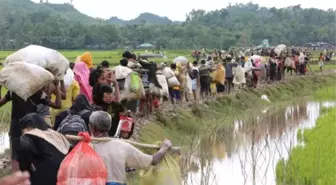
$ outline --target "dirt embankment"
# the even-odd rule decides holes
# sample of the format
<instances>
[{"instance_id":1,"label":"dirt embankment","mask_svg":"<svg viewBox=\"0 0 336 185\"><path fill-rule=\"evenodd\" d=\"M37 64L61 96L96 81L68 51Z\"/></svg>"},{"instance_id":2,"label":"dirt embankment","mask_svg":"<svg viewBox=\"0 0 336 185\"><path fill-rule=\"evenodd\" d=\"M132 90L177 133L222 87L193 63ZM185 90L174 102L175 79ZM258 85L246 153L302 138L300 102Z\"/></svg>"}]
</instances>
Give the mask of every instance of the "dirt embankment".
<instances>
[{"instance_id":1,"label":"dirt embankment","mask_svg":"<svg viewBox=\"0 0 336 185\"><path fill-rule=\"evenodd\" d=\"M162 104L150 117L142 117L136 118L136 124L132 140L140 141L150 143L154 142L165 137L172 138L175 143L180 144L178 135L185 134L189 134L195 131L199 131L198 125L193 124L190 122L202 122L208 118L214 118L222 116L226 116L230 113L232 117L236 114L239 114L247 110L253 109L257 106L256 103L260 103L260 96L265 94L273 101L281 101L292 98L296 96L303 96L308 95L313 92L316 88L331 84L335 84L335 78L336 70L332 70L319 73L313 73L303 76L289 76L283 81L270 83L264 82L260 83L257 89L249 88L236 89L230 94L219 95L214 98L209 98L203 101L195 102L196 101L184 102L183 104L173 105L167 102ZM0 176L7 174L10 170L10 153L8 151L0 156ZM169 130L169 132L165 132L165 130Z\"/></svg>"}]
</instances>

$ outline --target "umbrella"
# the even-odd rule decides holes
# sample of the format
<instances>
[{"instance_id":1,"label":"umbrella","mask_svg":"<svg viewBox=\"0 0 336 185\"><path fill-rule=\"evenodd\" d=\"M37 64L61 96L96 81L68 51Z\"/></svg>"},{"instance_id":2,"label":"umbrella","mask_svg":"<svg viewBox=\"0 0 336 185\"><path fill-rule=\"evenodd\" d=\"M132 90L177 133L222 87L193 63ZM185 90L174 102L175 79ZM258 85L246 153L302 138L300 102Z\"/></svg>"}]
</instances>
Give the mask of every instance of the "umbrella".
<instances>
[{"instance_id":1,"label":"umbrella","mask_svg":"<svg viewBox=\"0 0 336 185\"><path fill-rule=\"evenodd\" d=\"M183 56L178 56L180 57L175 58L173 62L174 63L180 63L184 65L187 64L188 60L187 58Z\"/></svg>"},{"instance_id":2,"label":"umbrella","mask_svg":"<svg viewBox=\"0 0 336 185\"><path fill-rule=\"evenodd\" d=\"M280 45L278 45L274 50L274 52L278 55L276 56L280 56L281 52L285 51L286 49L286 45L282 44Z\"/></svg>"},{"instance_id":3,"label":"umbrella","mask_svg":"<svg viewBox=\"0 0 336 185\"><path fill-rule=\"evenodd\" d=\"M161 54L148 53L146 54L142 54L138 57L143 58L168 58L166 56Z\"/></svg>"},{"instance_id":4,"label":"umbrella","mask_svg":"<svg viewBox=\"0 0 336 185\"><path fill-rule=\"evenodd\" d=\"M151 48L155 46L149 43L144 43L140 45L137 47L142 48Z\"/></svg>"}]
</instances>

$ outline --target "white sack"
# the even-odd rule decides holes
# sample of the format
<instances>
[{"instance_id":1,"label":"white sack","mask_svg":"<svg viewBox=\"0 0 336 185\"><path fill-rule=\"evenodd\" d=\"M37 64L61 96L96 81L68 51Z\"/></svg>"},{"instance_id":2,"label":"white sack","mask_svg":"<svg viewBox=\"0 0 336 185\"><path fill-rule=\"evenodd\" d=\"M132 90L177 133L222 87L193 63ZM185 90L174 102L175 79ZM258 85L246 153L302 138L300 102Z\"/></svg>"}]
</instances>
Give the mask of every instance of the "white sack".
<instances>
[{"instance_id":1,"label":"white sack","mask_svg":"<svg viewBox=\"0 0 336 185\"><path fill-rule=\"evenodd\" d=\"M295 69L295 64L294 60L291 59L293 58L287 57L285 60L284 64L286 67L290 67Z\"/></svg>"},{"instance_id":2,"label":"white sack","mask_svg":"<svg viewBox=\"0 0 336 185\"><path fill-rule=\"evenodd\" d=\"M171 87L180 86L180 83L176 77L177 76L174 76L168 79L168 86Z\"/></svg>"},{"instance_id":3,"label":"white sack","mask_svg":"<svg viewBox=\"0 0 336 185\"><path fill-rule=\"evenodd\" d=\"M282 44L280 45L278 45L274 50L274 52L278 55L276 56L280 56L281 52L285 51L286 49L286 45Z\"/></svg>"},{"instance_id":4,"label":"white sack","mask_svg":"<svg viewBox=\"0 0 336 185\"><path fill-rule=\"evenodd\" d=\"M237 85L244 84L246 83L245 74L245 69L240 65L238 65L235 70L235 74L234 76L233 83Z\"/></svg>"},{"instance_id":5,"label":"white sack","mask_svg":"<svg viewBox=\"0 0 336 185\"><path fill-rule=\"evenodd\" d=\"M72 84L74 79L74 75L73 71L69 68L68 68L64 77L64 83L65 89L69 88Z\"/></svg>"},{"instance_id":6,"label":"white sack","mask_svg":"<svg viewBox=\"0 0 336 185\"><path fill-rule=\"evenodd\" d=\"M305 55L301 52L300 51L299 62L300 64L304 64L305 60Z\"/></svg>"},{"instance_id":7,"label":"white sack","mask_svg":"<svg viewBox=\"0 0 336 185\"><path fill-rule=\"evenodd\" d=\"M160 84L162 88L156 87L154 84L150 83L149 88L150 93L157 96L169 98L169 92L167 80L165 76L161 74L157 74L156 76L159 84Z\"/></svg>"},{"instance_id":8,"label":"white sack","mask_svg":"<svg viewBox=\"0 0 336 185\"><path fill-rule=\"evenodd\" d=\"M180 57L175 58L173 62L174 63L181 63L182 65L186 65L188 63L188 59L187 58L183 56L178 56Z\"/></svg>"},{"instance_id":9,"label":"white sack","mask_svg":"<svg viewBox=\"0 0 336 185\"><path fill-rule=\"evenodd\" d=\"M192 94L193 93L192 90L192 80L189 75L190 74L185 75L187 76L186 79L187 79L186 83L187 81L185 89L184 88L184 92Z\"/></svg>"},{"instance_id":10,"label":"white sack","mask_svg":"<svg viewBox=\"0 0 336 185\"><path fill-rule=\"evenodd\" d=\"M175 76L175 73L172 71L173 70L168 67L164 67L163 70L163 75L168 79L169 79Z\"/></svg>"},{"instance_id":11,"label":"white sack","mask_svg":"<svg viewBox=\"0 0 336 185\"><path fill-rule=\"evenodd\" d=\"M57 80L63 80L65 74L67 69L69 68L69 62L62 54L55 50L48 48L40 46L35 45L31 45L21 49L7 57L4 62L4 65L14 62L24 61L25 62L34 64L39 66L49 71L54 75Z\"/></svg>"},{"instance_id":12,"label":"white sack","mask_svg":"<svg viewBox=\"0 0 336 185\"><path fill-rule=\"evenodd\" d=\"M30 97L54 80L54 76L48 71L39 66L33 64L22 62L11 63L6 65L0 72L0 85L6 87L10 91L16 93L20 97L26 101Z\"/></svg>"},{"instance_id":13,"label":"white sack","mask_svg":"<svg viewBox=\"0 0 336 185\"><path fill-rule=\"evenodd\" d=\"M249 58L252 59L254 63L256 59L257 61L258 59L262 60L262 57L258 55L254 55Z\"/></svg>"},{"instance_id":14,"label":"white sack","mask_svg":"<svg viewBox=\"0 0 336 185\"><path fill-rule=\"evenodd\" d=\"M118 65L120 66L116 66L114 69L115 73L115 76L117 80L124 79L132 72L133 72L132 69L128 68L129 67L122 66Z\"/></svg>"}]
</instances>

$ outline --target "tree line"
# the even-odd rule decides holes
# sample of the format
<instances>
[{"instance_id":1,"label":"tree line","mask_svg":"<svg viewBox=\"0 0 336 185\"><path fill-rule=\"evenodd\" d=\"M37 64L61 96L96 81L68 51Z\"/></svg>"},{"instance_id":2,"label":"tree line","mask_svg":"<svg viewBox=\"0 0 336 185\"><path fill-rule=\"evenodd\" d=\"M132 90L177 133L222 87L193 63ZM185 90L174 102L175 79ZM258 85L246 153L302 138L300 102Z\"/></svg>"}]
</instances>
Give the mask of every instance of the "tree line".
<instances>
[{"instance_id":1,"label":"tree line","mask_svg":"<svg viewBox=\"0 0 336 185\"><path fill-rule=\"evenodd\" d=\"M36 44L57 49L112 49L128 47L134 48L140 44L147 42L154 44L156 48L177 49L210 48L228 49L230 47L248 47L259 45L263 39L268 39L271 45L283 44L292 45L303 45L308 42L326 42L331 43L335 42L335 15L336 11L331 9L327 11L312 8L308 9L302 9L299 5L280 9L260 7L255 3L229 5L223 9L207 12L203 10L193 10L186 16L186 20L182 23L176 24L171 24L157 25L149 23L144 20L139 24L120 26L97 20L97 24L87 24L81 21L70 21L61 16L53 14L46 10L32 11L34 12L9 10L6 14L2 13L0 17L0 50L6 50L17 49L29 44Z\"/></svg>"}]
</instances>

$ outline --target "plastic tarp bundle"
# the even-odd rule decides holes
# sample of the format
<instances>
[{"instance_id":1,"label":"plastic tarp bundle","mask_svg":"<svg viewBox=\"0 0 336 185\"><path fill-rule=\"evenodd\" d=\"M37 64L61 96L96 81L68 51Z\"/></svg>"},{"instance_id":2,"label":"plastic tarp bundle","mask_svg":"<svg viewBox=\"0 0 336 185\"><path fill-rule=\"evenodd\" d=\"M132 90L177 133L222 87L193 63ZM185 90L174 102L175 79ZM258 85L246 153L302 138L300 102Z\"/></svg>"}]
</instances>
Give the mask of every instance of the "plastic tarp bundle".
<instances>
[{"instance_id":1,"label":"plastic tarp bundle","mask_svg":"<svg viewBox=\"0 0 336 185\"><path fill-rule=\"evenodd\" d=\"M132 73L132 70L130 68L122 66L118 65L120 66L118 66L114 68L115 74L115 76L117 80L124 79L131 73Z\"/></svg>"},{"instance_id":2,"label":"plastic tarp bundle","mask_svg":"<svg viewBox=\"0 0 336 185\"><path fill-rule=\"evenodd\" d=\"M88 133L79 133L79 137L80 136L84 137L84 140L77 144L61 163L58 173L57 181L57 185L106 185L107 179L107 169L103 160L89 145L90 137Z\"/></svg>"},{"instance_id":3,"label":"plastic tarp bundle","mask_svg":"<svg viewBox=\"0 0 336 185\"><path fill-rule=\"evenodd\" d=\"M186 65L188 63L188 59L187 58L183 56L178 56L180 57L175 58L173 62L173 63L177 63L175 64L180 63L183 65Z\"/></svg>"},{"instance_id":4,"label":"plastic tarp bundle","mask_svg":"<svg viewBox=\"0 0 336 185\"><path fill-rule=\"evenodd\" d=\"M55 77L55 79L59 80L63 80L65 74L67 69L69 68L69 62L62 54L55 50L48 48L40 46L35 45L31 45L24 48L23 48L12 54L7 57L4 62L4 66L10 63L23 61L29 63L37 65L51 72Z\"/></svg>"},{"instance_id":5,"label":"plastic tarp bundle","mask_svg":"<svg viewBox=\"0 0 336 185\"><path fill-rule=\"evenodd\" d=\"M174 154L166 154L159 164L152 166L148 169L146 170L142 170L140 173L140 185L182 185L182 182L181 171L177 161L179 157L172 155Z\"/></svg>"},{"instance_id":6,"label":"plastic tarp bundle","mask_svg":"<svg viewBox=\"0 0 336 185\"><path fill-rule=\"evenodd\" d=\"M280 45L278 45L274 50L274 52L278 55L276 56L280 56L282 52L286 50L287 46L286 48L286 45L282 44Z\"/></svg>"},{"instance_id":7,"label":"plastic tarp bundle","mask_svg":"<svg viewBox=\"0 0 336 185\"><path fill-rule=\"evenodd\" d=\"M157 96L169 98L169 92L168 85L166 77L162 74L156 74L157 79L159 84L160 84L162 88L157 87L153 84L151 82L149 86L150 92L150 93L155 95Z\"/></svg>"},{"instance_id":8,"label":"plastic tarp bundle","mask_svg":"<svg viewBox=\"0 0 336 185\"><path fill-rule=\"evenodd\" d=\"M10 91L16 93L20 97L25 100L26 100L31 96L40 90L49 83L54 80L54 76L48 71L39 66L33 64L22 62L14 62L16 63L7 64L0 72L0 85L6 87Z\"/></svg>"},{"instance_id":9,"label":"plastic tarp bundle","mask_svg":"<svg viewBox=\"0 0 336 185\"><path fill-rule=\"evenodd\" d=\"M123 101L124 99L131 100L138 100L146 96L145 92L144 87L141 79L138 73L134 72L132 72L126 77L124 86L124 90L121 94L122 97L121 98Z\"/></svg>"},{"instance_id":10,"label":"plastic tarp bundle","mask_svg":"<svg viewBox=\"0 0 336 185\"><path fill-rule=\"evenodd\" d=\"M73 71L69 68L68 68L64 77L64 85L66 89L72 85L74 79L74 75Z\"/></svg>"},{"instance_id":11,"label":"plastic tarp bundle","mask_svg":"<svg viewBox=\"0 0 336 185\"><path fill-rule=\"evenodd\" d=\"M236 68L235 74L234 76L233 83L237 85L244 84L246 83L245 74L245 70L242 66L238 65Z\"/></svg>"}]
</instances>

